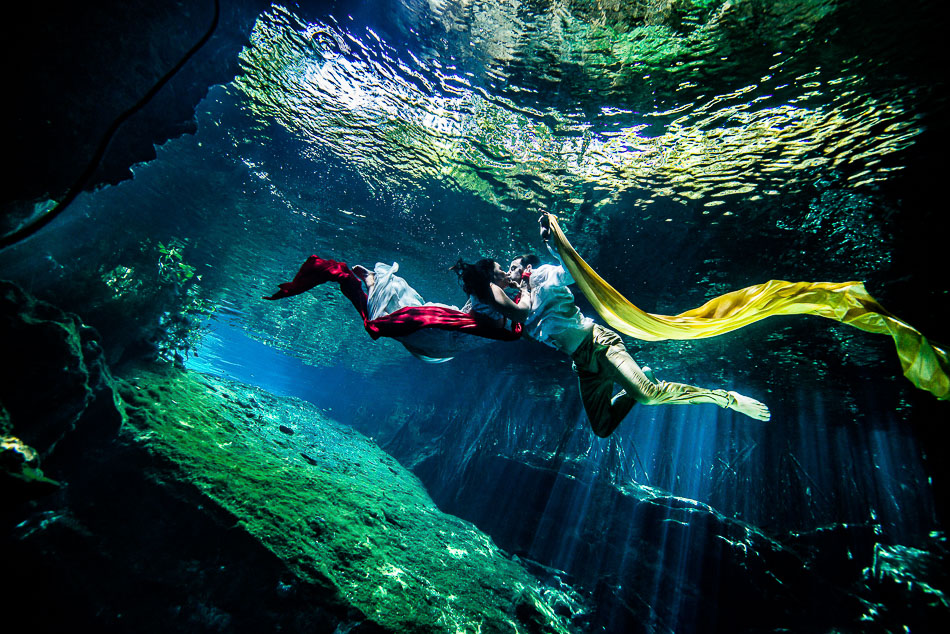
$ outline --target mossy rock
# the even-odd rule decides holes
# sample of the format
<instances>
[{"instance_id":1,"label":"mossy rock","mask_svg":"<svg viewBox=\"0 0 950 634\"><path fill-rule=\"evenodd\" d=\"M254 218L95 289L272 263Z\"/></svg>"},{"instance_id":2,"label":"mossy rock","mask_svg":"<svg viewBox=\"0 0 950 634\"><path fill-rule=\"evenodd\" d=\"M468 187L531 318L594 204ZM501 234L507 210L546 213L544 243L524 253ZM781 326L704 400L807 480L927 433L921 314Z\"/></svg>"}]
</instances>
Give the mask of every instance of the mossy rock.
<instances>
[{"instance_id":1,"label":"mossy rock","mask_svg":"<svg viewBox=\"0 0 950 634\"><path fill-rule=\"evenodd\" d=\"M238 525L278 557L303 581L325 589L336 600L351 606L388 632L571 632L585 611L575 593L562 584L558 589L546 587L473 525L438 510L417 478L364 436L325 417L317 408L296 399L279 398L256 388L170 368L137 369L127 377L120 392L129 406L126 432L165 464L170 477L190 482L210 500L237 518Z\"/></svg>"}]
</instances>

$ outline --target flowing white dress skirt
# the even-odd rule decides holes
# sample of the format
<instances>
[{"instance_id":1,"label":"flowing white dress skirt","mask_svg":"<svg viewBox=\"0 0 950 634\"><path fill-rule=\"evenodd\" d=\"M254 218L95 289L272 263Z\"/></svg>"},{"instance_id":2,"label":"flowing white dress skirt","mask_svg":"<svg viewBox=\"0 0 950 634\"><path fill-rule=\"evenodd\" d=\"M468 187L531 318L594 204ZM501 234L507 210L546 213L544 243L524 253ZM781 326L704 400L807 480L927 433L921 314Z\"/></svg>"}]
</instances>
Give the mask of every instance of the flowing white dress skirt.
<instances>
[{"instance_id":1,"label":"flowing white dress skirt","mask_svg":"<svg viewBox=\"0 0 950 634\"><path fill-rule=\"evenodd\" d=\"M470 302L463 307L425 301L402 277L394 274L398 271L398 262L391 265L377 263L374 268L376 283L369 295L367 304L370 321L405 307L428 306L438 306L469 313L472 307ZM492 340L456 331L450 331L437 328L423 328L407 336L395 338L415 357L427 363L442 363L450 360L457 354L492 342Z\"/></svg>"}]
</instances>

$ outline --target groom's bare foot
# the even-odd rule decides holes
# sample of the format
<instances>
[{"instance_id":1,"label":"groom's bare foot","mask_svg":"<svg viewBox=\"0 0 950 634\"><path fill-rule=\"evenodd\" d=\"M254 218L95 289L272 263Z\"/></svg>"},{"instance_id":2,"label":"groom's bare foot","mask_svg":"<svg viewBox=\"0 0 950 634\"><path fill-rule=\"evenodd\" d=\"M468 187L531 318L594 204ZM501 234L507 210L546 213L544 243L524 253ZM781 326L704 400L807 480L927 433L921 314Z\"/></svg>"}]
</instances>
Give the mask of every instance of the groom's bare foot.
<instances>
[{"instance_id":1,"label":"groom's bare foot","mask_svg":"<svg viewBox=\"0 0 950 634\"><path fill-rule=\"evenodd\" d=\"M752 398L744 396L731 390L728 394L732 397L735 402L728 406L733 410L760 421L768 421L770 418L770 412L768 407L764 404Z\"/></svg>"}]
</instances>

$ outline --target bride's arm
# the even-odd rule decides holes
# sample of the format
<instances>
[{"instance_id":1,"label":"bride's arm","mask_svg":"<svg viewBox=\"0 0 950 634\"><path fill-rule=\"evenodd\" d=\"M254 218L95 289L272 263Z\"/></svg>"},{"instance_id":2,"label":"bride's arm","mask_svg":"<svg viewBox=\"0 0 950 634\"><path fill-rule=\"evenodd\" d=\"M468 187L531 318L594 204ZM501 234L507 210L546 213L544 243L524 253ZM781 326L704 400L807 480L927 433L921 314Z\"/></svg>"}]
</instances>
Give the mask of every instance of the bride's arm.
<instances>
[{"instance_id":1,"label":"bride's arm","mask_svg":"<svg viewBox=\"0 0 950 634\"><path fill-rule=\"evenodd\" d=\"M523 289L518 304L514 303L504 292L499 286L491 283L492 298L497 309L506 317L514 322L524 322L530 311L530 301L531 291L527 287Z\"/></svg>"}]
</instances>

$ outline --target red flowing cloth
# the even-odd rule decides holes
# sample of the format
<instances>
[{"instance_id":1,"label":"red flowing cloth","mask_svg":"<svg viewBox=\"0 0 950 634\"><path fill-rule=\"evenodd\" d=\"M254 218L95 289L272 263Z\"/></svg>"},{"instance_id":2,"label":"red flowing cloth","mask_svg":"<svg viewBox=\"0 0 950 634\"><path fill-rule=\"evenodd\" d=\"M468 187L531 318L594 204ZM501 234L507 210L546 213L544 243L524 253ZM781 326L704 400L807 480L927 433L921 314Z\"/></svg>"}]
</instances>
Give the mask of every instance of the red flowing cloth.
<instances>
[{"instance_id":1,"label":"red flowing cloth","mask_svg":"<svg viewBox=\"0 0 950 634\"><path fill-rule=\"evenodd\" d=\"M497 326L490 320L471 314L442 307L432 306L405 307L374 320L368 320L367 297L360 280L345 263L324 259L311 255L303 264L292 281L279 284L280 291L271 296L263 296L267 300L276 300L297 295L326 282L338 282L343 295L349 299L361 316L366 330L374 340L380 337L400 337L409 335L423 328L438 328L496 340L513 341L521 337L522 324L515 324L512 330Z\"/></svg>"},{"instance_id":2,"label":"red flowing cloth","mask_svg":"<svg viewBox=\"0 0 950 634\"><path fill-rule=\"evenodd\" d=\"M516 305L520 301L522 293L520 289L517 294L511 299ZM523 281L530 281L531 271L526 271L521 276Z\"/></svg>"}]
</instances>

